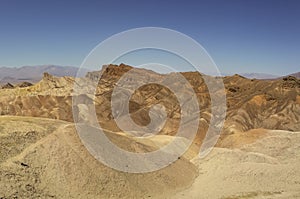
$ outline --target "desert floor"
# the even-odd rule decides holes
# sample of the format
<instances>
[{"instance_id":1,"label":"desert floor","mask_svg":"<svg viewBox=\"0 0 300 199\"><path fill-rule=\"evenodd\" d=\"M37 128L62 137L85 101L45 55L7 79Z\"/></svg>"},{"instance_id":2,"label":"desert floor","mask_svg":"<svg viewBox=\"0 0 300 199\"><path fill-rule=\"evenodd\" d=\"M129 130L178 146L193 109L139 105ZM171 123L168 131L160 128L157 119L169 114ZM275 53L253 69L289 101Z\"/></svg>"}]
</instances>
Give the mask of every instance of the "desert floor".
<instances>
[{"instance_id":1,"label":"desert floor","mask_svg":"<svg viewBox=\"0 0 300 199\"><path fill-rule=\"evenodd\" d=\"M236 145L227 140L224 146L215 148L204 158L194 158L190 161L186 158L182 158L166 168L156 172L141 174L132 174L120 172L107 167L95 160L82 145L75 131L72 123L57 120L27 117L19 117L1 116L0 121L0 145L1 149L0 164L0 198L181 198L200 198L219 199L226 198L230 199L245 198L300 198L300 132L276 131L261 130L263 136L242 145ZM109 135L114 141L129 150L149 150L156 147L151 141L137 145L129 138L119 135ZM247 137L247 133L239 133L232 140L243 140ZM168 140L168 136L162 136L160 141L164 142ZM255 133L259 134L260 130Z\"/></svg>"}]
</instances>

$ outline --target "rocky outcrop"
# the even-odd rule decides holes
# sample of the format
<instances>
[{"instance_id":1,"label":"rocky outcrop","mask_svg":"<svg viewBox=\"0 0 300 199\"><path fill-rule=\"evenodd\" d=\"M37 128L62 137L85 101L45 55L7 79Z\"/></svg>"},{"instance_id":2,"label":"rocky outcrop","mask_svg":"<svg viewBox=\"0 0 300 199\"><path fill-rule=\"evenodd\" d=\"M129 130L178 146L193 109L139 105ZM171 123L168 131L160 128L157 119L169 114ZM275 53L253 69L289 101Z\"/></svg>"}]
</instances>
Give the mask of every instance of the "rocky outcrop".
<instances>
[{"instance_id":1,"label":"rocky outcrop","mask_svg":"<svg viewBox=\"0 0 300 199\"><path fill-rule=\"evenodd\" d=\"M83 98L82 104L86 108L80 114L83 116L89 113L90 109L95 106L98 120L102 126L113 131L120 131L114 120L111 107L111 101L113 90L121 77L127 77L122 79L127 84L124 88L126 92L131 91L134 85L141 83L148 78L157 79L157 84L155 83L144 85L135 90L130 98L129 111L134 122L142 126L150 123L149 111L153 105L158 104L164 105L168 120L160 134L176 135L180 120L181 108L176 96L167 88L159 84L159 78L165 75L156 73L152 71L143 69L137 69L128 74L133 67L123 64L120 65L108 65L103 67L101 71L89 72L86 77L76 81L71 77L55 77L45 72L43 79L33 86L21 88L19 90L13 89L5 90L5 94L0 95L1 100L0 109L1 113L6 115L30 115L60 119L68 121L72 121L72 95L78 95L73 90L74 84L80 82L85 89L88 81L97 81L98 86L96 92L92 91ZM288 77L278 80L262 80L248 79L239 75L222 77L225 87L227 102L227 115L225 124L223 130L224 135L260 128L288 130L295 131L300 130L300 98L299 79L292 77ZM203 74L196 72L181 73L191 85L197 96L201 114L200 124L197 137L199 141L203 138L210 123L211 115L211 97L203 78ZM180 82L174 74L171 74L172 81L179 84ZM205 76L208 80L215 77ZM185 90L181 92L190 95ZM78 106L73 109L79 111Z\"/></svg>"},{"instance_id":2,"label":"rocky outcrop","mask_svg":"<svg viewBox=\"0 0 300 199\"><path fill-rule=\"evenodd\" d=\"M7 83L1 87L3 88L1 89L13 89L14 87L15 86L9 83Z\"/></svg>"},{"instance_id":3,"label":"rocky outcrop","mask_svg":"<svg viewBox=\"0 0 300 199\"><path fill-rule=\"evenodd\" d=\"M32 86L33 84L29 82L23 82L18 84L15 86L22 88Z\"/></svg>"}]
</instances>

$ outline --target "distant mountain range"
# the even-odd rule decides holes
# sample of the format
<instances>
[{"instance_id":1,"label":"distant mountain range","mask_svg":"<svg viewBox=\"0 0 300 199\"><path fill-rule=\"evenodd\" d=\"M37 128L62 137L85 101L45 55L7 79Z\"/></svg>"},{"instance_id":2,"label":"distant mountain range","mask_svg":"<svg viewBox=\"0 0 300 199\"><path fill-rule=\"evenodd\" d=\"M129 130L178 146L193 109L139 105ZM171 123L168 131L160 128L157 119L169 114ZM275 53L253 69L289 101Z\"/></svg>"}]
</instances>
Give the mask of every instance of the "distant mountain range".
<instances>
[{"instance_id":1,"label":"distant mountain range","mask_svg":"<svg viewBox=\"0 0 300 199\"><path fill-rule=\"evenodd\" d=\"M247 78L252 79L274 79L280 77L275 75L264 73L241 73L240 75Z\"/></svg>"},{"instance_id":2,"label":"distant mountain range","mask_svg":"<svg viewBox=\"0 0 300 199\"><path fill-rule=\"evenodd\" d=\"M68 66L46 65L41 65L37 66L25 66L17 68L18 67L0 67L0 82L1 84L8 83L18 83L26 81L34 83L35 82L39 81L43 77L43 73L47 72L55 76L61 77L64 76L72 76L72 77L76 76L78 69L77 67Z\"/></svg>"},{"instance_id":3,"label":"distant mountain range","mask_svg":"<svg viewBox=\"0 0 300 199\"><path fill-rule=\"evenodd\" d=\"M24 81L34 83L42 79L44 73L46 72L50 74L58 77L67 76L75 77L77 73L78 69L78 67L69 66L47 65L37 65L39 66L34 66L12 67L0 67L0 84L12 83L14 84L19 83ZM282 77L270 74L262 73L241 73L240 75L247 78L252 79L275 79L284 77L289 76L293 76L299 78L300 78L300 72L296 73L294 73L289 75L283 76ZM86 68L86 73L89 72ZM227 75L224 74L224 76L229 76L229 74Z\"/></svg>"},{"instance_id":4,"label":"distant mountain range","mask_svg":"<svg viewBox=\"0 0 300 199\"><path fill-rule=\"evenodd\" d=\"M300 78L300 72L296 73L290 74L282 76L281 76L265 73L242 73L238 74L249 79L278 79L289 76L293 76L299 78ZM229 76L231 75L227 75L225 76Z\"/></svg>"},{"instance_id":5,"label":"distant mountain range","mask_svg":"<svg viewBox=\"0 0 300 199\"><path fill-rule=\"evenodd\" d=\"M298 73L294 73L286 76L293 76L297 78L300 78L300 72L296 72Z\"/></svg>"}]
</instances>

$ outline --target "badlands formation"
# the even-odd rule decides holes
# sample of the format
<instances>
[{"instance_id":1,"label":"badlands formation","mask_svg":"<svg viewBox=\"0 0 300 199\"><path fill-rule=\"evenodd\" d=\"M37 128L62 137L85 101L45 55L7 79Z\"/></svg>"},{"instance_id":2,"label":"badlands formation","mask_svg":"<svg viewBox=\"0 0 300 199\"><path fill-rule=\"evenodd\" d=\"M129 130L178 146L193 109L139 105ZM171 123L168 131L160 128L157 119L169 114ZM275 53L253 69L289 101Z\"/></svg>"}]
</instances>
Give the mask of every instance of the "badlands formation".
<instances>
[{"instance_id":1,"label":"badlands formation","mask_svg":"<svg viewBox=\"0 0 300 199\"><path fill-rule=\"evenodd\" d=\"M121 64L104 66L101 71L89 72L84 78L58 77L45 73L41 81L35 84L21 84L24 86L6 86L0 90L0 198L198 198L234 199L243 198L300 198L300 79L290 76L273 80L264 80L248 79L238 75L223 77L211 77L195 72L180 73L189 83L197 97L200 113L199 123L195 138L187 152L170 165L160 170L146 173L129 173L116 170L105 165L94 158L83 145L76 131L74 120L78 122L88 122L94 129L96 123L102 127L106 136L117 146L128 151L138 153L146 153L157 150L172 141L180 125L189 127L190 122L180 123L182 109L175 94L169 89L159 84L151 83L134 90L129 102L129 115L135 123L141 126L149 125L152 119L159 121L159 117L150 117L153 105L160 104L164 106L167 118L158 134L146 139L136 139L140 134L131 136L121 130L114 119L111 104L114 88L122 76L132 70L131 66ZM217 89L209 93L205 81L223 80L226 96L226 112L218 112L227 115L217 143L210 153L204 157L199 157L198 154L211 122L213 106L211 102L211 95L219 95L221 91ZM129 85L133 77L140 77L136 81L147 79L159 80L164 75L143 69L137 69L125 80ZM173 82L180 83L177 74L169 74ZM90 111L94 107L97 119L90 118ZM80 96L75 107L72 101L74 96ZM73 88L75 84L80 86L84 94ZM97 82L96 90L90 87L90 82ZM193 95L188 91L179 90L186 96ZM122 105L117 103L116 110L123 109Z\"/></svg>"}]
</instances>

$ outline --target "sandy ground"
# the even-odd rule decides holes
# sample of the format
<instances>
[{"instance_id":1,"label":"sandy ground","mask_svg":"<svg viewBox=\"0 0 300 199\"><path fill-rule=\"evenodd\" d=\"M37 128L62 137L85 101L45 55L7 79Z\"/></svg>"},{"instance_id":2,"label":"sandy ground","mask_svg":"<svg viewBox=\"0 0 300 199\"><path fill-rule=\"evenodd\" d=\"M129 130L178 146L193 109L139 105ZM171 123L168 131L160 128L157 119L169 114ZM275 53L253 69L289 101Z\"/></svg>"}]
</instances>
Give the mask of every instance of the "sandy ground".
<instances>
[{"instance_id":1,"label":"sandy ground","mask_svg":"<svg viewBox=\"0 0 300 199\"><path fill-rule=\"evenodd\" d=\"M226 198L230 199L247 198L300 198L300 133L295 133L284 131L268 131L267 135L253 143L244 145L239 148L230 149L224 148L216 148L206 157L202 159L195 158L193 161L199 168L199 175L191 187L171 198L201 198L218 199Z\"/></svg>"},{"instance_id":2,"label":"sandy ground","mask_svg":"<svg viewBox=\"0 0 300 199\"><path fill-rule=\"evenodd\" d=\"M2 146L1 153L5 154L0 163L0 198L112 198L165 198L189 187L192 183L197 175L197 168L188 160L182 158L165 168L155 172L140 174L131 174L117 171L102 164L93 158L82 144L75 131L73 124L56 120L37 118L33 118L11 117L0 117L0 134L3 147ZM151 151L152 146L140 144L136 145L131 139L126 137L108 133L107 136L122 147L130 151ZM13 150L16 146L20 146L17 151ZM30 138L25 136L31 131ZM14 143L15 140L20 140L20 142Z\"/></svg>"},{"instance_id":3,"label":"sandy ground","mask_svg":"<svg viewBox=\"0 0 300 199\"><path fill-rule=\"evenodd\" d=\"M56 120L25 117L0 117L0 140L1 144L0 173L0 198L154 198L203 199L207 198L212 199L265 198L300 198L300 134L286 131L279 131L255 130L251 136L246 133L232 135L210 153L203 159L195 158L190 161L188 159L195 154L186 154L187 158L182 158L168 167L156 172L141 174L132 174L120 172L107 167L97 161L86 151L74 130L73 124ZM142 142L138 144L126 136L107 133L107 136L121 147L130 151L150 151L169 142L172 138L168 136L155 137L146 142Z\"/></svg>"}]
</instances>

